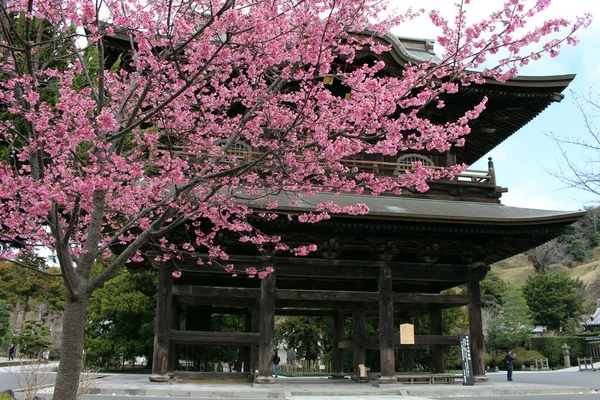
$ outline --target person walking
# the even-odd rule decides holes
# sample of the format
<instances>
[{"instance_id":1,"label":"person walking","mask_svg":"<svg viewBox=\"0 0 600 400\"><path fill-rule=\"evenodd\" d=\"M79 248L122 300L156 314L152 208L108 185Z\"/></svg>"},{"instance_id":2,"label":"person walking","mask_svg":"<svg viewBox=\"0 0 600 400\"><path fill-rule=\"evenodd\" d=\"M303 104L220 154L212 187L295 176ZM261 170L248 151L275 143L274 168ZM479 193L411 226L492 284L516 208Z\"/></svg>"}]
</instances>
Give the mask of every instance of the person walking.
<instances>
[{"instance_id":1,"label":"person walking","mask_svg":"<svg viewBox=\"0 0 600 400\"><path fill-rule=\"evenodd\" d=\"M273 365L275 378L277 378L279 369L280 358L277 353L276 351L273 356Z\"/></svg>"},{"instance_id":2,"label":"person walking","mask_svg":"<svg viewBox=\"0 0 600 400\"><path fill-rule=\"evenodd\" d=\"M14 343L10 343L8 351L8 361L14 360L15 348L15 347Z\"/></svg>"},{"instance_id":3,"label":"person walking","mask_svg":"<svg viewBox=\"0 0 600 400\"><path fill-rule=\"evenodd\" d=\"M513 381L512 377L514 368L514 366L513 362L516 358L516 354L511 352L512 351L508 350L504 359L507 369L507 380L509 381Z\"/></svg>"}]
</instances>

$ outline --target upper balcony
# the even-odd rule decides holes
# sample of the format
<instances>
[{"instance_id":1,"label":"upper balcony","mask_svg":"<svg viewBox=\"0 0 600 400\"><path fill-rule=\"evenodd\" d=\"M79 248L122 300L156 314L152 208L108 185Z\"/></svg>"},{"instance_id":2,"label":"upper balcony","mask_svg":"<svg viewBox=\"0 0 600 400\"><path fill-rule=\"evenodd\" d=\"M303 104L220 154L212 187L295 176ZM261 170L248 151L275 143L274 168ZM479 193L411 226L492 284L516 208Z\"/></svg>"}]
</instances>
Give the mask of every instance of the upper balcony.
<instances>
[{"instance_id":1,"label":"upper balcony","mask_svg":"<svg viewBox=\"0 0 600 400\"><path fill-rule=\"evenodd\" d=\"M408 197L431 198L439 199L489 202L499 203L501 195L507 191L507 189L496 185L495 168L490 157L487 170L480 170L468 169L459 174L454 175L453 179L445 178L437 180L429 180L428 184L430 188L427 192L422 193L411 189L404 189L401 196ZM430 158L422 155L414 154L407 154L399 157L396 162L344 159L338 160L347 166L356 168L360 171L382 176L396 176L412 168L414 162L421 162L424 167L435 170L451 170L450 166L434 165Z\"/></svg>"},{"instance_id":2,"label":"upper balcony","mask_svg":"<svg viewBox=\"0 0 600 400\"><path fill-rule=\"evenodd\" d=\"M500 203L500 196L508 190L496 185L495 169L490 156L487 170L476 170L468 169L459 174L455 174L452 179L446 178L428 181L429 190L424 193L407 188L403 190L401 196L406 197L496 203ZM456 163L456 156L449 153L430 155L411 153L392 157L369 154L359 154L352 158L335 160L345 166L354 169L355 173L365 172L380 176L398 176L411 169L414 163L419 162L423 167L439 171L445 170L450 171L452 166ZM236 142L220 162L228 162L233 156L237 162L246 162L259 158L266 153L251 149L248 145L242 142ZM184 147L174 146L169 149L161 148L157 151L168 151L193 157ZM395 196L391 192L382 195Z\"/></svg>"}]
</instances>

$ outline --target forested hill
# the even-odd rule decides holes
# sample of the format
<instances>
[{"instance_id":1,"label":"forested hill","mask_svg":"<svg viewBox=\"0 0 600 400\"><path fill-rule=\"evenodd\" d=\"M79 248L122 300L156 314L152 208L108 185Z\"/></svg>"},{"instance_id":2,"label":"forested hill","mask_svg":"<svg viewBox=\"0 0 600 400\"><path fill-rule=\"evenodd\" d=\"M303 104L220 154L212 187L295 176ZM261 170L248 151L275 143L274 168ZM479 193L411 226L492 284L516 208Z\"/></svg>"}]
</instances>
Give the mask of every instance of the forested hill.
<instances>
[{"instance_id":1,"label":"forested hill","mask_svg":"<svg viewBox=\"0 0 600 400\"><path fill-rule=\"evenodd\" d=\"M587 253L584 261L573 261L564 265L560 263L549 264L544 270L547 274L563 274L572 279L578 279L584 283L584 289L582 295L585 301L584 306L586 313L590 313L594 311L597 305L596 300L600 298L600 247L594 247ZM524 285L527 278L538 273L529 254L521 254L492 265L492 271L496 272L506 283L512 284L520 287Z\"/></svg>"}]
</instances>

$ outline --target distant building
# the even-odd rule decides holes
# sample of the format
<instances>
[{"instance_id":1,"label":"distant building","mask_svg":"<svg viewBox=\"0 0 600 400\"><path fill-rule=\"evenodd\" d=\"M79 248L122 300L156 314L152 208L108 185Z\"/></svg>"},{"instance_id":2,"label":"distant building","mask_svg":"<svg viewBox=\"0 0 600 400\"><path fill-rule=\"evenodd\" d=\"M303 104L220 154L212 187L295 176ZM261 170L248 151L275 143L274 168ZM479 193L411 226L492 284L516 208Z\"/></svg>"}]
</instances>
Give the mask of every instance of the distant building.
<instances>
[{"instance_id":1,"label":"distant building","mask_svg":"<svg viewBox=\"0 0 600 400\"><path fill-rule=\"evenodd\" d=\"M597 299L597 308L596 310L593 314L587 321L583 323L583 325L586 330L593 331L600 331L600 299Z\"/></svg>"},{"instance_id":2,"label":"distant building","mask_svg":"<svg viewBox=\"0 0 600 400\"><path fill-rule=\"evenodd\" d=\"M538 325L531 331L533 335L538 336L543 336L547 331L547 326Z\"/></svg>"}]
</instances>

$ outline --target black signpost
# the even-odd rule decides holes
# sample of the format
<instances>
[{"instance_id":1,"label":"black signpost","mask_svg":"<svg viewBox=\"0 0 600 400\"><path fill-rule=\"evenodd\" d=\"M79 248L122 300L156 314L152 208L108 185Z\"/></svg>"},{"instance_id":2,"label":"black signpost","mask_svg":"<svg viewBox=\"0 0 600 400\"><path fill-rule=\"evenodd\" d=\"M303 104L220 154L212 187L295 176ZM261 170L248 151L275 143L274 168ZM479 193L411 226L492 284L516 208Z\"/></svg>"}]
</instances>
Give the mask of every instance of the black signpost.
<instances>
[{"instance_id":1,"label":"black signpost","mask_svg":"<svg viewBox=\"0 0 600 400\"><path fill-rule=\"evenodd\" d=\"M473 375L471 353L469 340L469 336L465 334L461 334L459 337L461 352L462 365L463 375L463 385L474 385L475 380Z\"/></svg>"}]
</instances>

